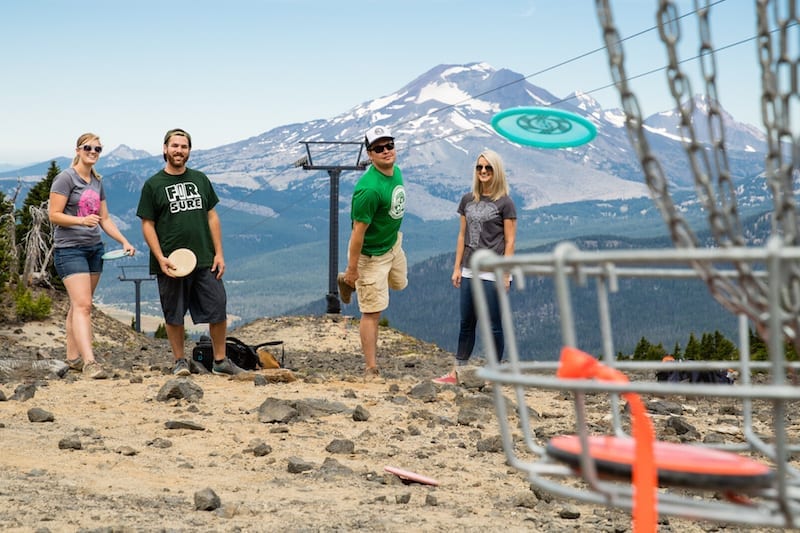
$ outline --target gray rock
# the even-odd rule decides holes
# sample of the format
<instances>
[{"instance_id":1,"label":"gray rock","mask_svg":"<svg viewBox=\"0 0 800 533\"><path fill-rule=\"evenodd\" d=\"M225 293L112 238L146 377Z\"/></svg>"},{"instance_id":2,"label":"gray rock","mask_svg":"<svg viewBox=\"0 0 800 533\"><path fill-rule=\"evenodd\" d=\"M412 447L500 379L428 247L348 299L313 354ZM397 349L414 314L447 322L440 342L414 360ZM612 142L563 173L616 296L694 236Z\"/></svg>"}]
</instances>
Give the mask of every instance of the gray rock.
<instances>
[{"instance_id":1,"label":"gray rock","mask_svg":"<svg viewBox=\"0 0 800 533\"><path fill-rule=\"evenodd\" d=\"M195 402L202 398L204 393L201 387L188 378L176 378L165 383L159 391L156 398L159 401L166 401L170 399L185 399L190 402Z\"/></svg>"},{"instance_id":2,"label":"gray rock","mask_svg":"<svg viewBox=\"0 0 800 533\"><path fill-rule=\"evenodd\" d=\"M325 449L330 453L341 454L350 454L354 453L355 446L353 441L348 439L335 439L327 445Z\"/></svg>"},{"instance_id":3,"label":"gray rock","mask_svg":"<svg viewBox=\"0 0 800 533\"><path fill-rule=\"evenodd\" d=\"M129 446L122 446L116 450L117 452L118 453L124 456L128 456L128 457L137 455L138 453L135 449Z\"/></svg>"},{"instance_id":4,"label":"gray rock","mask_svg":"<svg viewBox=\"0 0 800 533\"><path fill-rule=\"evenodd\" d=\"M304 418L309 417L313 418L346 412L350 409L344 404L340 402L334 402L324 399L306 399L300 401L294 402L293 406L300 414Z\"/></svg>"},{"instance_id":5,"label":"gray rock","mask_svg":"<svg viewBox=\"0 0 800 533\"><path fill-rule=\"evenodd\" d=\"M503 447L502 440L501 436L498 435L496 436L480 440L477 444L477 450L480 452L484 452L503 453Z\"/></svg>"},{"instance_id":6,"label":"gray rock","mask_svg":"<svg viewBox=\"0 0 800 533\"><path fill-rule=\"evenodd\" d=\"M689 433L697 434L696 428L690 424L685 420L681 417L675 416L671 416L666 422L666 426L673 429L677 435L683 435Z\"/></svg>"},{"instance_id":7,"label":"gray rock","mask_svg":"<svg viewBox=\"0 0 800 533\"><path fill-rule=\"evenodd\" d=\"M32 383L26 383L20 385L16 387L14 393L11 398L12 400L21 401L27 401L35 396L36 389L36 385Z\"/></svg>"},{"instance_id":8,"label":"gray rock","mask_svg":"<svg viewBox=\"0 0 800 533\"><path fill-rule=\"evenodd\" d=\"M172 443L169 439L159 438L154 439L146 442L146 446L150 446L155 448L164 449L172 447Z\"/></svg>"},{"instance_id":9,"label":"gray rock","mask_svg":"<svg viewBox=\"0 0 800 533\"><path fill-rule=\"evenodd\" d=\"M54 359L43 359L35 360L11 358L0 360L0 381L7 381L21 379L41 379L53 377L61 378L65 376L69 369L68 365L62 361Z\"/></svg>"},{"instance_id":10,"label":"gray rock","mask_svg":"<svg viewBox=\"0 0 800 533\"><path fill-rule=\"evenodd\" d=\"M324 460L322 465L319 470L319 476L325 479L331 479L335 477L352 475L354 470L340 463L336 459L329 457Z\"/></svg>"},{"instance_id":11,"label":"gray rock","mask_svg":"<svg viewBox=\"0 0 800 533\"><path fill-rule=\"evenodd\" d=\"M58 444L58 449L67 449L82 450L82 445L79 436L75 435L71 435L61 439Z\"/></svg>"},{"instance_id":12,"label":"gray rock","mask_svg":"<svg viewBox=\"0 0 800 533\"><path fill-rule=\"evenodd\" d=\"M269 444L261 443L252 448L252 452L254 456L258 457L262 457L267 455L272 452L272 448Z\"/></svg>"},{"instance_id":13,"label":"gray rock","mask_svg":"<svg viewBox=\"0 0 800 533\"><path fill-rule=\"evenodd\" d=\"M312 464L298 457L293 456L288 458L287 469L288 473L301 473L312 470L314 467Z\"/></svg>"},{"instance_id":14,"label":"gray rock","mask_svg":"<svg viewBox=\"0 0 800 533\"><path fill-rule=\"evenodd\" d=\"M581 512L577 507L571 506L567 506L562 508L559 512L559 517L563 519L568 519L572 520L577 519L581 517Z\"/></svg>"},{"instance_id":15,"label":"gray rock","mask_svg":"<svg viewBox=\"0 0 800 533\"><path fill-rule=\"evenodd\" d=\"M206 488L196 492L195 491L194 498L195 509L203 511L212 511L218 509L221 505L221 501L218 495L210 488Z\"/></svg>"},{"instance_id":16,"label":"gray rock","mask_svg":"<svg viewBox=\"0 0 800 533\"><path fill-rule=\"evenodd\" d=\"M426 380L414 386L409 392L409 397L425 402L435 402L437 399L437 389L435 384L431 380Z\"/></svg>"},{"instance_id":17,"label":"gray rock","mask_svg":"<svg viewBox=\"0 0 800 533\"><path fill-rule=\"evenodd\" d=\"M353 412L352 417L354 421L359 422L368 421L370 417L370 414L367 409L362 406L363 405L358 405Z\"/></svg>"},{"instance_id":18,"label":"gray rock","mask_svg":"<svg viewBox=\"0 0 800 533\"><path fill-rule=\"evenodd\" d=\"M205 431L205 427L192 421L171 420L164 423L167 429L186 429L198 431Z\"/></svg>"},{"instance_id":19,"label":"gray rock","mask_svg":"<svg viewBox=\"0 0 800 533\"><path fill-rule=\"evenodd\" d=\"M54 415L47 411L40 408L32 408L27 411L27 415L30 422L38 423L45 422L54 422Z\"/></svg>"},{"instance_id":20,"label":"gray rock","mask_svg":"<svg viewBox=\"0 0 800 533\"><path fill-rule=\"evenodd\" d=\"M263 423L288 423L298 418L300 414L298 410L291 406L291 402L275 398L268 398L258 407L258 420Z\"/></svg>"}]
</instances>

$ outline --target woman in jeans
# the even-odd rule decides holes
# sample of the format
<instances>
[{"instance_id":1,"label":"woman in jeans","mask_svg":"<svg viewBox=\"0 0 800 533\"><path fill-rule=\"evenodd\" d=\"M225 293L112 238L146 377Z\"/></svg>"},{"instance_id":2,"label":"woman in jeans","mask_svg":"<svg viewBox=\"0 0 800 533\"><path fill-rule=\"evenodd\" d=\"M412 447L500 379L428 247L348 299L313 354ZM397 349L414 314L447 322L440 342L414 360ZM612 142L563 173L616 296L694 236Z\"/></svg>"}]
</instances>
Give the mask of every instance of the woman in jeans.
<instances>
[{"instance_id":1,"label":"woman in jeans","mask_svg":"<svg viewBox=\"0 0 800 533\"><path fill-rule=\"evenodd\" d=\"M460 289L460 327L454 368L451 372L432 381L442 384L454 384L458 382L457 368L467 365L475 344L477 319L472 292L471 278L476 274L482 281L487 298L493 337L497 355L502 360L504 348L503 332L495 284L499 282L504 284L506 291L510 286L511 278L507 276L502 280L496 280L494 273L473 273L468 264L472 254L477 249L489 249L500 255L510 255L514 253L517 211L511 198L501 158L495 151L485 150L477 158L473 179L472 191L464 195L457 210L460 216L460 226L457 240L454 269L451 279L454 286Z\"/></svg>"},{"instance_id":2,"label":"woman in jeans","mask_svg":"<svg viewBox=\"0 0 800 533\"><path fill-rule=\"evenodd\" d=\"M100 227L113 239L120 243L129 256L136 252L109 216L104 188L100 176L93 168L103 150L99 137L91 133L85 133L78 138L72 165L54 178L49 195L49 220L54 227L55 267L68 293L70 305L66 318L66 361L71 370L82 371L85 376L95 379L108 378L107 373L95 359L93 355L91 313L93 295L99 281L103 266L104 245L101 240Z\"/></svg>"}]
</instances>

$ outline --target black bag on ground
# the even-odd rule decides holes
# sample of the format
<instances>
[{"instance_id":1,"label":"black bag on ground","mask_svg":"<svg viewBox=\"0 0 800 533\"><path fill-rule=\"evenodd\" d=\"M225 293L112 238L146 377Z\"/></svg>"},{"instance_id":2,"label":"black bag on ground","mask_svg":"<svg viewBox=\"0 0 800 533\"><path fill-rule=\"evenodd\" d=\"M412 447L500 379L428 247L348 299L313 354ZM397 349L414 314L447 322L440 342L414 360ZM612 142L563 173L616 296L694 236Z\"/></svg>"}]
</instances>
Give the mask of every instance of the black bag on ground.
<instances>
[{"instance_id":1,"label":"black bag on ground","mask_svg":"<svg viewBox=\"0 0 800 533\"><path fill-rule=\"evenodd\" d=\"M254 370L260 368L260 362L255 348L246 344L237 338L228 336L226 339L226 357L239 367L246 370ZM202 364L210 371L212 369L214 357L211 340L207 335L202 335L197 342L192 351L192 359Z\"/></svg>"}]
</instances>

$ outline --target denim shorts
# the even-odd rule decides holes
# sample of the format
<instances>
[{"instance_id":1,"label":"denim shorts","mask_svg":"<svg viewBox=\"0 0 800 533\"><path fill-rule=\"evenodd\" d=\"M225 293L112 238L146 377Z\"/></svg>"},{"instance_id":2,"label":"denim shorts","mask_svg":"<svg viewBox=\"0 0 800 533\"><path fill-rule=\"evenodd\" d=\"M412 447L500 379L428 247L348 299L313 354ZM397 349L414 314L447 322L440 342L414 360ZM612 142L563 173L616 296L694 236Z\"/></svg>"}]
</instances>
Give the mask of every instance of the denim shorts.
<instances>
[{"instance_id":1,"label":"denim shorts","mask_svg":"<svg viewBox=\"0 0 800 533\"><path fill-rule=\"evenodd\" d=\"M104 245L102 242L95 245L58 248L55 248L54 257L54 265L59 276L62 280L71 275L80 273L99 274L103 272L103 261L102 256L104 252Z\"/></svg>"}]
</instances>

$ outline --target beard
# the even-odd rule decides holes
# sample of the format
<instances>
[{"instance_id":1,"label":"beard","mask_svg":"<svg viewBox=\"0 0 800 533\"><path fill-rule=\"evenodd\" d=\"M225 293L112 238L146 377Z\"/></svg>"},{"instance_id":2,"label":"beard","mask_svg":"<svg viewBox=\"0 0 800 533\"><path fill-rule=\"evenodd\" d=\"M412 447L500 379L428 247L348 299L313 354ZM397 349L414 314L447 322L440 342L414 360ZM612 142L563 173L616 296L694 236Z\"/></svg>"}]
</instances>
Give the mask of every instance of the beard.
<instances>
[{"instance_id":1,"label":"beard","mask_svg":"<svg viewBox=\"0 0 800 533\"><path fill-rule=\"evenodd\" d=\"M178 156L168 153L167 152L166 157L168 162L172 167L179 168L184 167L189 158L189 156L178 155Z\"/></svg>"}]
</instances>

